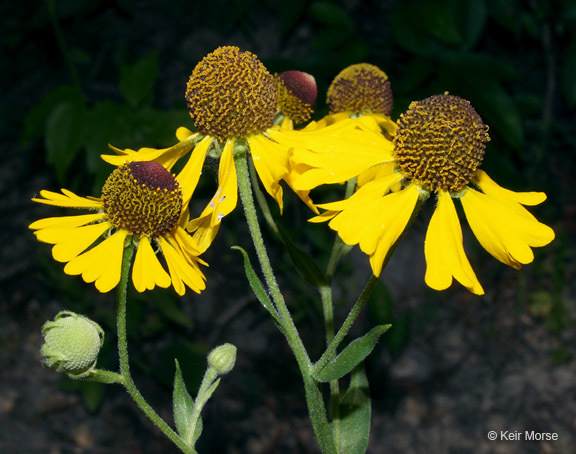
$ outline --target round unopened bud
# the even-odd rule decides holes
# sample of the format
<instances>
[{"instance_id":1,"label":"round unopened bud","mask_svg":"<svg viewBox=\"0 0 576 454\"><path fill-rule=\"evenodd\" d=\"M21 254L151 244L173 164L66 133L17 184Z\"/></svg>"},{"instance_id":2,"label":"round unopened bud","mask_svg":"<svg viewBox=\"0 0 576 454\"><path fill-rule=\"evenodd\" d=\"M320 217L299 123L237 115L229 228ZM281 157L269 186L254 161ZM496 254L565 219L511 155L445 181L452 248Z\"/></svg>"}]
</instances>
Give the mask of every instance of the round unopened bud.
<instances>
[{"instance_id":1,"label":"round unopened bud","mask_svg":"<svg viewBox=\"0 0 576 454\"><path fill-rule=\"evenodd\" d=\"M233 368L235 364L236 360L237 352L237 348L231 344L227 343L215 348L211 351L208 357L208 362L209 366L216 370L220 376L229 373Z\"/></svg>"},{"instance_id":2,"label":"round unopened bud","mask_svg":"<svg viewBox=\"0 0 576 454\"><path fill-rule=\"evenodd\" d=\"M41 350L46 366L58 372L63 372L74 378L83 378L90 374L95 367L98 355L104 340L104 332L98 324L87 318L69 311L62 311L56 315L55 319L44 324L41 330L45 340Z\"/></svg>"}]
</instances>

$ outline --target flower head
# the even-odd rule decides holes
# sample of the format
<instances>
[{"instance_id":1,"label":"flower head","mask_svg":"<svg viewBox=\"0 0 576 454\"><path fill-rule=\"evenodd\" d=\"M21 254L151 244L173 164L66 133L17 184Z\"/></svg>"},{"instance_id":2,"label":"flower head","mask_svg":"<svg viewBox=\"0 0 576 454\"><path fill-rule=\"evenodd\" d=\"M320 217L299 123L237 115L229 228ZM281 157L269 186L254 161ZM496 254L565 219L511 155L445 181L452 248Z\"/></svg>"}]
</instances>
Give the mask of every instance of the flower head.
<instances>
[{"instance_id":1,"label":"flower head","mask_svg":"<svg viewBox=\"0 0 576 454\"><path fill-rule=\"evenodd\" d=\"M393 105L393 96L388 75L373 64L361 63L349 66L340 72L333 80L327 92L327 102L331 114L343 112L349 112L358 115L364 113L372 113L390 116Z\"/></svg>"},{"instance_id":2,"label":"flower head","mask_svg":"<svg viewBox=\"0 0 576 454\"><path fill-rule=\"evenodd\" d=\"M538 205L547 198L542 192L516 193L500 187L479 167L482 161L486 143L489 139L487 128L469 102L456 96L444 94L412 103L406 113L401 115L394 141L393 161L386 160L360 171L364 172L378 168L354 195L346 200L319 205L328 211L311 220L317 222L328 221L331 228L337 231L344 242L351 245L358 244L363 252L369 255L373 272L377 277L389 252L414 216L417 203L433 196L437 198L437 205L428 227L425 244L427 268L425 280L430 287L439 290L448 288L454 278L475 294L484 294L483 289L467 259L463 246L462 232L453 200L459 200L474 234L484 248L498 260L515 268L531 262L534 258L531 248L543 246L553 241L554 233L551 228L539 222L522 205Z\"/></svg>"},{"instance_id":3,"label":"flower head","mask_svg":"<svg viewBox=\"0 0 576 454\"><path fill-rule=\"evenodd\" d=\"M225 46L217 49L203 58L194 69L189 79L185 96L190 114L197 128L203 135L217 137L221 142L233 138L241 138L264 132L272 123L277 107L277 92L273 77L253 53L231 46Z\"/></svg>"},{"instance_id":4,"label":"flower head","mask_svg":"<svg viewBox=\"0 0 576 454\"><path fill-rule=\"evenodd\" d=\"M156 162L141 161L137 162L126 162L115 169L104 183L101 198L85 198L63 189L61 194L48 191L40 191L41 198L33 198L36 202L59 206L97 210L95 214L58 217L42 219L30 225L39 241L53 244L53 257L58 261L67 263L64 272L71 275L81 275L86 282L94 282L99 291L106 292L115 287L120 280L122 259L125 243L131 240L137 247L132 274L133 285L139 292L159 286L165 288L172 284L179 295L185 294L185 285L198 293L205 288L204 277L197 264L205 263L198 258L199 252L195 243L182 227L188 219L183 194L192 194L193 188L184 189L176 178L164 167ZM168 266L169 274L163 269L152 246L157 245L162 252Z\"/></svg>"},{"instance_id":5,"label":"flower head","mask_svg":"<svg viewBox=\"0 0 576 454\"><path fill-rule=\"evenodd\" d=\"M279 109L283 116L295 124L304 123L310 119L317 96L317 88L315 78L310 74L294 70L290 70L278 74L274 77L278 94L278 103ZM289 125L282 125L289 128Z\"/></svg>"}]
</instances>

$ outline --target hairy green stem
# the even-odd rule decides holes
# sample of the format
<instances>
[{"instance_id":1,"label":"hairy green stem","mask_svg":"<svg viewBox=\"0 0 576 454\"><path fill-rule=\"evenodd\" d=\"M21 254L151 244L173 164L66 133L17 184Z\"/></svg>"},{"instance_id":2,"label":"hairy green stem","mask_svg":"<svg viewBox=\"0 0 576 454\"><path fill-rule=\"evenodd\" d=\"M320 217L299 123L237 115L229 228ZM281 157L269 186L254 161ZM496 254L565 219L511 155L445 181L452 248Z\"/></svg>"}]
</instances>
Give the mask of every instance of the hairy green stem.
<instances>
[{"instance_id":1,"label":"hairy green stem","mask_svg":"<svg viewBox=\"0 0 576 454\"><path fill-rule=\"evenodd\" d=\"M239 191L249 229L262 270L263 275L273 301L280 316L280 321L283 326L283 331L288 343L294 354L303 378L310 418L320 447L325 454L336 454L332 431L328 421L324 402L317 383L311 375L311 362L293 321L277 282L264 244L257 216L250 180L246 147L237 144L235 155L235 163L237 174Z\"/></svg>"},{"instance_id":2,"label":"hairy green stem","mask_svg":"<svg viewBox=\"0 0 576 454\"><path fill-rule=\"evenodd\" d=\"M125 248L122 262L121 275L120 281L118 287L118 307L117 312L118 347L120 362L120 373L122 377L122 383L136 404L151 421L185 454L196 454L195 450L187 445L154 410L143 397L136 386L132 378L130 371L127 338L127 321L126 317L127 297L127 289L128 277L132 258L134 251L134 246L130 239L128 244Z\"/></svg>"}]
</instances>

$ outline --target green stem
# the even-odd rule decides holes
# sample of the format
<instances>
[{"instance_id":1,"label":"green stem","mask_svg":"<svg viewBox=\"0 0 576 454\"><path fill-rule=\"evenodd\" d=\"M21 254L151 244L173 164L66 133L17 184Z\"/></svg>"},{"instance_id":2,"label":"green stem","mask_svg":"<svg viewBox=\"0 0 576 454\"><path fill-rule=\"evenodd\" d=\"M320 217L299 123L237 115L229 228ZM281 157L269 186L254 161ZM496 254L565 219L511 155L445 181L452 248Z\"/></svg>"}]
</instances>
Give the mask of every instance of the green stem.
<instances>
[{"instance_id":1,"label":"green stem","mask_svg":"<svg viewBox=\"0 0 576 454\"><path fill-rule=\"evenodd\" d=\"M185 436L185 443L190 446L192 446L194 434L195 434L200 415L203 408L211 396L209 389L218 377L218 372L212 367L208 367L204 376L195 401L192 414L190 420L190 424Z\"/></svg>"},{"instance_id":2,"label":"green stem","mask_svg":"<svg viewBox=\"0 0 576 454\"><path fill-rule=\"evenodd\" d=\"M127 322L126 318L127 296L127 289L128 277L132 258L134 251L134 246L130 239L128 244L125 248L122 262L121 275L120 281L118 287L118 309L117 318L118 340L118 346L120 362L120 373L122 377L122 383L130 395L137 405L150 420L184 453L189 454L196 454L195 450L187 445L153 409L142 396L135 384L131 376L130 371L127 338Z\"/></svg>"},{"instance_id":3,"label":"green stem","mask_svg":"<svg viewBox=\"0 0 576 454\"><path fill-rule=\"evenodd\" d=\"M309 413L318 442L324 454L336 454L332 431L328 422L325 406L317 383L311 375L311 362L290 314L278 285L263 241L255 207L248 168L248 157L246 153L246 147L238 144L235 153L235 163L237 174L240 197L243 204L246 218L250 232L262 270L264 278L280 317L286 339L296 358L304 382Z\"/></svg>"},{"instance_id":4,"label":"green stem","mask_svg":"<svg viewBox=\"0 0 576 454\"><path fill-rule=\"evenodd\" d=\"M334 308L332 292L332 282L336 267L342 257L351 247L344 244L338 235L336 235L334 243L327 266L325 276L325 280L326 284L320 287L320 293L322 304L325 329L326 344L327 348L333 340L335 331L334 314ZM334 380L330 382L330 390L329 413L332 419L334 436L335 443L338 449L341 445L340 436L340 389L338 380ZM350 197L354 192L356 185L356 178L352 178L347 182L345 195L345 199Z\"/></svg>"},{"instance_id":5,"label":"green stem","mask_svg":"<svg viewBox=\"0 0 576 454\"><path fill-rule=\"evenodd\" d=\"M278 237L280 237L277 225L272 215L268 204L265 195L258 185L257 176L254 165L250 160L249 165L250 178L252 183L252 187L257 201L265 220L269 227L275 234Z\"/></svg>"}]
</instances>

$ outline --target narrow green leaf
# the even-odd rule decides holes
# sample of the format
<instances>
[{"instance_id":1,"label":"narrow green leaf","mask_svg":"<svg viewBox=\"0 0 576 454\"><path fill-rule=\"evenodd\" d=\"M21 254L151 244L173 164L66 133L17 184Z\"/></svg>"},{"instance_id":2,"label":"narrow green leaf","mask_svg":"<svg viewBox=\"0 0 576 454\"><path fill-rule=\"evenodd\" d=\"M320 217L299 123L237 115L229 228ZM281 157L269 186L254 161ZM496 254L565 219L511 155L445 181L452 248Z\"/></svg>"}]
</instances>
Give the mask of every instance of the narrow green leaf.
<instances>
[{"instance_id":1,"label":"narrow green leaf","mask_svg":"<svg viewBox=\"0 0 576 454\"><path fill-rule=\"evenodd\" d=\"M298 271L307 282L317 288L325 284L325 277L320 268L310 255L296 245L287 232L279 223L277 226L280 237L291 259L295 265Z\"/></svg>"},{"instance_id":2,"label":"narrow green leaf","mask_svg":"<svg viewBox=\"0 0 576 454\"><path fill-rule=\"evenodd\" d=\"M153 53L136 62L134 65L122 67L120 77L120 88L128 103L134 107L140 105L152 92L157 77L158 67L158 57L157 53Z\"/></svg>"},{"instance_id":3,"label":"narrow green leaf","mask_svg":"<svg viewBox=\"0 0 576 454\"><path fill-rule=\"evenodd\" d=\"M246 276L255 295L260 302L264 307L272 316L277 323L281 326L278 314L265 289L254 271L247 253L244 249L239 246L232 246L232 248L241 252L244 259L244 265Z\"/></svg>"},{"instance_id":4,"label":"narrow green leaf","mask_svg":"<svg viewBox=\"0 0 576 454\"><path fill-rule=\"evenodd\" d=\"M173 412L175 424L177 431L181 437L185 437L187 431L190 426L192 413L194 406L194 402L187 390L178 361L179 360L175 360L176 367L176 371L174 379L173 398Z\"/></svg>"},{"instance_id":5,"label":"narrow green leaf","mask_svg":"<svg viewBox=\"0 0 576 454\"><path fill-rule=\"evenodd\" d=\"M356 366L364 360L373 350L381 335L389 329L392 325L388 324L386 325L380 325L374 328L365 335L353 341L333 360L327 364L324 368L319 371L314 371L313 375L319 382L329 382L340 378L347 374Z\"/></svg>"},{"instance_id":6,"label":"narrow green leaf","mask_svg":"<svg viewBox=\"0 0 576 454\"><path fill-rule=\"evenodd\" d=\"M352 372L350 384L348 389L342 398L340 404L340 432L341 430L339 451L348 454L363 454L366 452L369 442L371 414L371 405L369 387L363 364L359 364Z\"/></svg>"},{"instance_id":7,"label":"narrow green leaf","mask_svg":"<svg viewBox=\"0 0 576 454\"><path fill-rule=\"evenodd\" d=\"M47 119L45 140L47 151L47 160L53 166L59 181L63 182L70 166L83 144L85 127L85 111L83 103L73 100L61 102L54 107Z\"/></svg>"},{"instance_id":8,"label":"narrow green leaf","mask_svg":"<svg viewBox=\"0 0 576 454\"><path fill-rule=\"evenodd\" d=\"M81 386L82 398L84 403L89 411L91 412L95 412L102 402L104 397L104 390L105 386L101 383L93 381L84 381Z\"/></svg>"}]
</instances>

